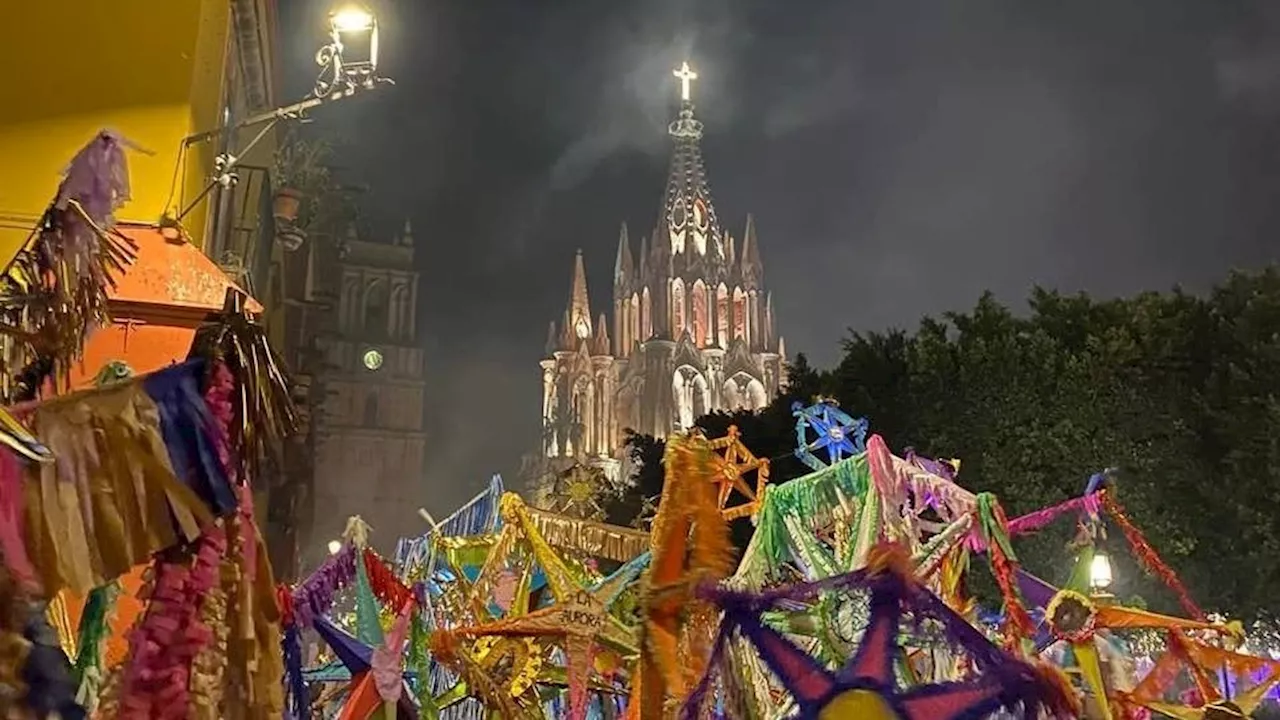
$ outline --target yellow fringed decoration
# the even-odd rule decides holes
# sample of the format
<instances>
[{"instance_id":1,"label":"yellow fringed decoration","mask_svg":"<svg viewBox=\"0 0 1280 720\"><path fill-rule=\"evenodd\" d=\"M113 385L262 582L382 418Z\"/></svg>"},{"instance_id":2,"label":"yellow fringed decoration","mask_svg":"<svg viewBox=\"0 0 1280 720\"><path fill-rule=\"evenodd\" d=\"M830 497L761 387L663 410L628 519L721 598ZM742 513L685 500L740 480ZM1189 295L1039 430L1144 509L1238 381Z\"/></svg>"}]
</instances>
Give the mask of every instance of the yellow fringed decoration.
<instances>
[{"instance_id":1,"label":"yellow fringed decoration","mask_svg":"<svg viewBox=\"0 0 1280 720\"><path fill-rule=\"evenodd\" d=\"M710 642L709 632L690 590L700 580L721 580L733 570L734 554L728 526L721 512L720 479L716 471L720 465L706 439L696 436L670 439L664 458L666 474L662 496L652 527L652 560L648 576L648 586L643 604L645 615L641 670L644 690L640 712L644 718L655 717L668 702L684 697L688 678L702 675L707 655L682 656L681 648L697 649ZM692 618L696 621L682 624L682 618Z\"/></svg>"},{"instance_id":2,"label":"yellow fringed decoration","mask_svg":"<svg viewBox=\"0 0 1280 720\"><path fill-rule=\"evenodd\" d=\"M550 546L562 550L568 550L590 556L625 563L642 554L649 546L649 534L641 531L588 520L578 520L527 507L526 513L533 525Z\"/></svg>"},{"instance_id":3,"label":"yellow fringed decoration","mask_svg":"<svg viewBox=\"0 0 1280 720\"><path fill-rule=\"evenodd\" d=\"M238 572L234 563L224 559L221 570L222 580L221 586L213 589L202 601L200 611L200 621L214 633L214 638L193 660L189 687L193 705L191 717L197 720L221 720L227 661L227 647L230 630L227 620L227 595L225 589L229 579L233 583Z\"/></svg>"},{"instance_id":4,"label":"yellow fringed decoration","mask_svg":"<svg viewBox=\"0 0 1280 720\"><path fill-rule=\"evenodd\" d=\"M78 643L76 635L76 630L72 625L67 607L65 593L58 593L48 604L46 608L46 618L51 626L57 633L59 640L59 644L64 654L74 663L76 659Z\"/></svg>"},{"instance_id":5,"label":"yellow fringed decoration","mask_svg":"<svg viewBox=\"0 0 1280 720\"><path fill-rule=\"evenodd\" d=\"M275 599L274 582L265 547L254 525L244 528L245 518L238 514L228 521L228 559L234 563L234 572L227 570L228 626L226 688L222 705L224 720L274 720L282 716L284 707L283 689L280 680L284 671L279 639L281 634L279 613ZM246 557L242 540L246 530L256 549ZM247 567L248 557L256 557L257 566L253 568Z\"/></svg>"}]
</instances>

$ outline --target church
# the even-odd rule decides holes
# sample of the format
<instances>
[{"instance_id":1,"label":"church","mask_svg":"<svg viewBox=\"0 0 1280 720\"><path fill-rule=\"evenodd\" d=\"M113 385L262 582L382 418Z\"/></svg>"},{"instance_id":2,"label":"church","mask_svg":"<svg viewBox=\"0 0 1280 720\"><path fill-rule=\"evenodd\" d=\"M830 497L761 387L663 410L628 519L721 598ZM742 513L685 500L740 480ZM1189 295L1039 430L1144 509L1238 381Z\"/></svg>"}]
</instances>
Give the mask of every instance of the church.
<instances>
[{"instance_id":1,"label":"church","mask_svg":"<svg viewBox=\"0 0 1280 720\"><path fill-rule=\"evenodd\" d=\"M692 427L696 419L709 412L762 409L785 387L785 346L775 323L771 296L765 285L761 254L752 216L747 215L739 241L722 223L713 202L701 149L703 125L695 116L689 87L697 75L685 64L673 74L681 81L681 109L668 131L672 141L671 163L657 222L651 235L642 237L635 253L625 223L621 229L614 268L611 319L603 312L593 318L582 252L574 259L569 303L559 323L551 322L542 368L542 456L548 460L583 462L617 477L627 429L662 438Z\"/></svg>"}]
</instances>

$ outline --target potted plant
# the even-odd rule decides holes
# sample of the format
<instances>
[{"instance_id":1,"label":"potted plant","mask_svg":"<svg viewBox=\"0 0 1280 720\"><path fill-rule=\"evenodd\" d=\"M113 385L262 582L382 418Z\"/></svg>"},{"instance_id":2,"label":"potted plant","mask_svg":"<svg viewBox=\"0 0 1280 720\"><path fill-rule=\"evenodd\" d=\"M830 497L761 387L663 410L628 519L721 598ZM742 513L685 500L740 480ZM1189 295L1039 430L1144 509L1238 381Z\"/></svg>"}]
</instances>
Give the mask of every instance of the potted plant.
<instances>
[{"instance_id":1,"label":"potted plant","mask_svg":"<svg viewBox=\"0 0 1280 720\"><path fill-rule=\"evenodd\" d=\"M330 172L326 162L332 154L332 147L328 142L307 140L291 132L284 139L276 152L273 180L274 187L273 212L278 224L285 226L298 226L304 224L307 215L304 203L317 199L328 190L330 183Z\"/></svg>"}]
</instances>

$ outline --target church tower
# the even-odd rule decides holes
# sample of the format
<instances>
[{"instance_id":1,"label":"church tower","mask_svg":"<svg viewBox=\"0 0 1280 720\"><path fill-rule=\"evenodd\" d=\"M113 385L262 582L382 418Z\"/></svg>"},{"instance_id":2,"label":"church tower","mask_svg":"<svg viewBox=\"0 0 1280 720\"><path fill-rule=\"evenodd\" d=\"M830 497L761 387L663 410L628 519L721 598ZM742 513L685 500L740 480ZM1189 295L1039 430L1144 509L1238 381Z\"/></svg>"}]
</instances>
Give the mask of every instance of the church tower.
<instances>
[{"instance_id":1,"label":"church tower","mask_svg":"<svg viewBox=\"0 0 1280 720\"><path fill-rule=\"evenodd\" d=\"M331 272L337 302L324 330L317 334L316 345L328 367L319 378L326 391L317 427L314 508L313 547L304 548L313 562L327 541L339 537L349 516L359 514L374 530L373 541L381 547L421 530L416 508L421 504L425 445L424 418L424 351L416 343L416 314L419 274L414 268L414 235L409 222L387 243L362 238L352 226Z\"/></svg>"},{"instance_id":2,"label":"church tower","mask_svg":"<svg viewBox=\"0 0 1280 720\"><path fill-rule=\"evenodd\" d=\"M575 261L569 305L559 326L552 322L547 357L542 361L544 444L545 457L619 458L626 428L660 437L691 428L698 417L714 411L756 410L765 406L785 385L784 343L776 328L753 218L747 215L739 244L721 221L714 204L701 149L703 125L695 116L690 87L697 76L686 63L673 74L681 81L681 109L668 131L673 143L670 167L656 226L635 252L625 223L619 235L613 281L612 333L605 331L603 314L592 325L581 250Z\"/></svg>"}]
</instances>

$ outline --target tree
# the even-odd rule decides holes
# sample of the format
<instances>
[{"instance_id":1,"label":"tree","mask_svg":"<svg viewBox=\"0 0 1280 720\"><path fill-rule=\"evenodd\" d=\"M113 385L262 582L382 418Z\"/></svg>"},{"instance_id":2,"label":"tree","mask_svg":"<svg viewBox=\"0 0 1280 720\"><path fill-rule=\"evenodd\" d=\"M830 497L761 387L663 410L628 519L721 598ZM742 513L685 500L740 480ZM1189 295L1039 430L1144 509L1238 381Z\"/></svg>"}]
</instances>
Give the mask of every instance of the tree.
<instances>
[{"instance_id":1,"label":"tree","mask_svg":"<svg viewBox=\"0 0 1280 720\"><path fill-rule=\"evenodd\" d=\"M1118 497L1158 551L1174 566L1204 605L1249 617L1267 609L1280 589L1280 573L1271 560L1280 548L1280 526L1270 509L1280 482L1280 392L1280 274L1274 270L1232 277L1205 299L1178 291L1105 301L1035 289L1030 297L1030 316L1019 317L985 294L972 311L923 320L915 333L851 334L835 376L835 394L846 408L872 417L872 427L897 449L910 444L926 454L962 458L961 482L973 490L996 492L1012 516L1078 495L1089 475L1105 467L1120 468ZM1018 542L1018 552L1027 567L1057 581L1070 560L1064 544L1071 527ZM1132 565L1119 567L1121 590L1150 597L1155 608L1171 610L1171 598Z\"/></svg>"},{"instance_id":2,"label":"tree","mask_svg":"<svg viewBox=\"0 0 1280 720\"><path fill-rule=\"evenodd\" d=\"M617 525L633 526L644 512L647 500L660 497L664 483L663 457L665 452L665 441L646 434L639 433L627 428L625 444L634 473L631 484L626 487L620 496L610 502L606 509L606 522Z\"/></svg>"}]
</instances>

